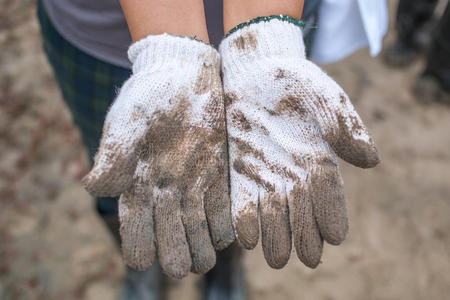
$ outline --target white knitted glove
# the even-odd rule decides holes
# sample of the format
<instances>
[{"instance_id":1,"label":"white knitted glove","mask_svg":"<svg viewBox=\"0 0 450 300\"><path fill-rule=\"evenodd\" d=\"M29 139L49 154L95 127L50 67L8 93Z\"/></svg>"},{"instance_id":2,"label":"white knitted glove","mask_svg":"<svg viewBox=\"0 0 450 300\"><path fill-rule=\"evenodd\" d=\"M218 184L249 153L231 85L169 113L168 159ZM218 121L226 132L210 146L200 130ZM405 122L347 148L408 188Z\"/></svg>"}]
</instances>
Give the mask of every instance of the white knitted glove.
<instances>
[{"instance_id":1,"label":"white knitted glove","mask_svg":"<svg viewBox=\"0 0 450 300\"><path fill-rule=\"evenodd\" d=\"M93 169L83 180L86 189L95 196L115 196L122 194L119 205L123 254L125 262L135 269L144 270L152 264L156 248L161 266L168 275L179 279L189 272L204 273L215 265L215 249L223 249L234 240L228 191L228 175L226 155L226 134L222 87L220 77L219 55L213 47L192 39L164 34L144 38L131 46L128 54L133 66L133 75L126 81L106 117L102 138Z\"/></svg>"},{"instance_id":2,"label":"white knitted glove","mask_svg":"<svg viewBox=\"0 0 450 300\"><path fill-rule=\"evenodd\" d=\"M291 231L298 257L306 265L313 268L317 266L322 255L323 239L334 246L344 241L348 229L343 184L338 167L337 155L353 165L364 168L374 167L379 161L374 143L347 96L338 84L312 63L305 58L305 51L300 28L283 17L278 16L259 22L251 22L227 36L220 46L225 96L229 149L232 213L237 239L245 248L252 249L257 245L259 233L258 216L261 222L262 244L265 257L269 265L274 268L281 268L287 263L291 250Z\"/></svg>"}]
</instances>

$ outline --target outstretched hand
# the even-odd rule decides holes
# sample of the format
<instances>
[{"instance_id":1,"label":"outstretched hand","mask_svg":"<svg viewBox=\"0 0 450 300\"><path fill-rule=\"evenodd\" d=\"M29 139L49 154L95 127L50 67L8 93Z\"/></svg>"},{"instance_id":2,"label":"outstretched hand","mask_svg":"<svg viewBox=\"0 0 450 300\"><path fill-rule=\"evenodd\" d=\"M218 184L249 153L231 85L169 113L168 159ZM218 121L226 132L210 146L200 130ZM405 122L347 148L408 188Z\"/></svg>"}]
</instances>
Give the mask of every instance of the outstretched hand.
<instances>
[{"instance_id":1,"label":"outstretched hand","mask_svg":"<svg viewBox=\"0 0 450 300\"><path fill-rule=\"evenodd\" d=\"M162 268L170 277L183 278L190 270L196 273L205 273L215 265L215 251L225 248L234 240L228 192L228 178L225 119L218 53L209 45L191 39L164 34L148 37L133 44L128 52L133 65L133 75L124 85L106 117L102 138L93 169L82 181L86 188L94 196L121 196L119 202L120 229L124 260L129 266L143 271L152 264L156 251Z\"/></svg>"},{"instance_id":2,"label":"outstretched hand","mask_svg":"<svg viewBox=\"0 0 450 300\"><path fill-rule=\"evenodd\" d=\"M276 16L271 19L244 26L228 36L220 46L222 61L228 135L232 210L237 240L247 249L253 249L258 242L260 221L263 251L268 264L274 268L281 268L286 264L290 256L293 237L297 255L304 264L314 269L320 262L324 240L333 245L338 245L345 239L348 229L343 183L339 170L337 156L356 166L364 168L374 167L379 161L375 144L347 96L340 86L315 65L306 59L300 28L282 17Z\"/></svg>"}]
</instances>

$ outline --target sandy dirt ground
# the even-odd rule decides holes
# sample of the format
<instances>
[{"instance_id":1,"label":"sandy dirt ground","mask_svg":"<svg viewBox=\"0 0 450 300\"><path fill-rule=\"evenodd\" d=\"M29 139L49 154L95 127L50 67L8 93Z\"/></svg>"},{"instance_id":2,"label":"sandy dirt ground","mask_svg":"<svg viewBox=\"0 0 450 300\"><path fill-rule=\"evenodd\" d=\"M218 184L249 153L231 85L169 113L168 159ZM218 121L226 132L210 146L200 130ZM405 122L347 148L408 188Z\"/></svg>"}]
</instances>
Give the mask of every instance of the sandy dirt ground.
<instances>
[{"instance_id":1,"label":"sandy dirt ground","mask_svg":"<svg viewBox=\"0 0 450 300\"><path fill-rule=\"evenodd\" d=\"M270 269L263 260L261 247L245 254L249 299L321 299L325 300L362 299L450 299L450 107L435 104L421 105L410 94L410 85L423 66L418 62L404 70L389 69L383 65L380 58L371 59L366 50L361 50L342 62L325 67L347 91L378 144L383 163L373 170L361 170L342 163L350 220L350 232L346 241L339 247L326 246L322 264L315 270L306 269L293 254L288 266L278 271ZM87 170L85 155L76 130L71 124L70 115L64 106L41 48L33 1L2 0L0 12L0 299L115 299L124 271L118 249L94 211L91 197L80 187L79 180ZM170 282L169 299L198 299L198 276L190 275L186 280ZM393 38L391 33L386 39L386 44ZM394 7L395 1L390 1L390 8Z\"/></svg>"}]
</instances>

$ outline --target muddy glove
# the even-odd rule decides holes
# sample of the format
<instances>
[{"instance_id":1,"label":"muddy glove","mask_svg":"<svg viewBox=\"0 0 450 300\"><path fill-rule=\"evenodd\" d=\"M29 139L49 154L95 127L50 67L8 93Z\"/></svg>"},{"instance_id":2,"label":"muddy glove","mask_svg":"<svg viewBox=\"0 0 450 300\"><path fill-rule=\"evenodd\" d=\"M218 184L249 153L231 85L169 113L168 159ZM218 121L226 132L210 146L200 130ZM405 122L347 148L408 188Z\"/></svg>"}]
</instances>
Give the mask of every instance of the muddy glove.
<instances>
[{"instance_id":1,"label":"muddy glove","mask_svg":"<svg viewBox=\"0 0 450 300\"><path fill-rule=\"evenodd\" d=\"M219 55L213 47L192 39L164 34L145 38L132 45L128 54L133 66L133 74L124 84L106 117L100 147L96 155L94 167L83 180L84 187L94 196L116 196L122 193L119 202L120 229L124 260L129 266L143 271L152 264L156 249L162 269L171 277L182 278L190 271L203 274L215 265L215 249L223 249L234 240L228 191L228 176L226 156L226 134L222 87L220 77Z\"/></svg>"},{"instance_id":2,"label":"muddy glove","mask_svg":"<svg viewBox=\"0 0 450 300\"><path fill-rule=\"evenodd\" d=\"M259 232L258 219L260 220L264 255L269 265L274 268L281 268L287 263L291 250L291 232L298 257L306 265L313 268L320 262L324 240L335 246L344 240L348 230L343 184L339 170L337 156L356 166L364 168L374 167L379 161L376 148L360 118L341 87L316 66L305 58L305 52L301 31L294 20L281 16L252 21L242 25L226 37L220 46L222 60L229 148L232 212L237 238L240 244L249 249L254 248L258 241Z\"/></svg>"}]
</instances>

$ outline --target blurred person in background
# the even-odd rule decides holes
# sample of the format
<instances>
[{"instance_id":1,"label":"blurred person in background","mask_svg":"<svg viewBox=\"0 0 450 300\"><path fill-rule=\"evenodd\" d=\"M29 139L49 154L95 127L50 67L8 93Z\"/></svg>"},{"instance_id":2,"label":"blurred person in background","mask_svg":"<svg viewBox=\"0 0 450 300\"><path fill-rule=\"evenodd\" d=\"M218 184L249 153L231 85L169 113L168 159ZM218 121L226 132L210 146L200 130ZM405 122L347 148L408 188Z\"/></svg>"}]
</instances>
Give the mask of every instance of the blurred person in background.
<instances>
[{"instance_id":1,"label":"blurred person in background","mask_svg":"<svg viewBox=\"0 0 450 300\"><path fill-rule=\"evenodd\" d=\"M99 1L77 0L39 0L38 5L38 14L45 51L64 99L71 112L74 123L80 131L82 140L88 151L89 163L93 165L95 153L99 147L105 116L119 89L131 74L131 65L127 57L127 50L132 41L123 12L118 1L106 0ZM366 45L370 46L372 55L376 55L381 48L381 40L387 29L387 15L384 1L376 2L360 0L332 1L307 0L304 5L302 19L308 24L317 26L320 30L312 30L312 26L305 28L304 35L310 56L317 61L325 63L337 61ZM216 266L204 276L203 293L204 299L245 299L243 268L240 261L240 251L233 246L218 253ZM160 299L164 293L164 279L159 264L155 263L148 270L139 272L128 267L119 299ZM207 36L194 37L217 46L223 37L222 1L205 1ZM96 202L97 211L116 240L120 244L117 198L97 197ZM180 7L182 14L190 14L190 7ZM171 19L166 22L180 23L182 20ZM298 1L300 14L303 1Z\"/></svg>"},{"instance_id":2,"label":"blurred person in background","mask_svg":"<svg viewBox=\"0 0 450 300\"><path fill-rule=\"evenodd\" d=\"M447 4L444 12L437 21L435 10L439 0L400 0L398 5L395 25L397 35L395 41L386 50L384 54L385 62L389 65L395 67L404 67L410 65L418 56L418 54L424 50L426 51L426 64L424 69L413 85L413 92L417 99L424 102L428 102L432 101L450 104L450 4Z\"/></svg>"}]
</instances>

